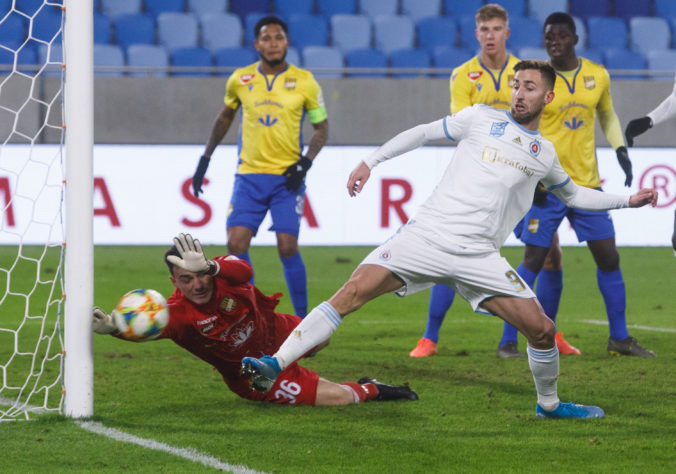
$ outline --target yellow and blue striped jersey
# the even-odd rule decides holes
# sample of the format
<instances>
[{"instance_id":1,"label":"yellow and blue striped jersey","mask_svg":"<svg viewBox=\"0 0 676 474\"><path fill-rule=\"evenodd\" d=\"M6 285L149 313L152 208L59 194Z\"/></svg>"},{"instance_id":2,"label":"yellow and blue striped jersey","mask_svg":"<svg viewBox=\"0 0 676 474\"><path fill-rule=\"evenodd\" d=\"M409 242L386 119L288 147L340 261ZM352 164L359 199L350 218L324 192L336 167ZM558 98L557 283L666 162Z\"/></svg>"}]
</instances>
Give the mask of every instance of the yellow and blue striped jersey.
<instances>
[{"instance_id":1,"label":"yellow and blue striped jersey","mask_svg":"<svg viewBox=\"0 0 676 474\"><path fill-rule=\"evenodd\" d=\"M585 58L579 58L579 65L577 69L569 73L558 72L554 90L555 96L553 102L545 106L540 125L540 132L553 143L562 166L576 184L595 189L601 185L598 170L595 146L595 122L597 112L605 112L613 108L610 92L610 80L608 72L604 67Z\"/></svg>"},{"instance_id":2,"label":"yellow and blue striped jersey","mask_svg":"<svg viewBox=\"0 0 676 474\"><path fill-rule=\"evenodd\" d=\"M469 106L476 104L483 104L500 109L510 109L514 74L513 67L520 60L512 55L509 55L506 62L500 71L493 71L485 67L476 56L454 69L451 76L450 83L451 102L450 107L451 115Z\"/></svg>"},{"instance_id":3,"label":"yellow and blue striped jersey","mask_svg":"<svg viewBox=\"0 0 676 474\"><path fill-rule=\"evenodd\" d=\"M238 150L239 160L238 173L253 173L282 174L286 168L297 161L302 150L302 122L307 114L312 123L318 123L326 119L327 115L320 87L310 72L289 64L286 69L274 75L264 75L259 68L259 61L251 65L235 70L227 82L224 102L229 107L236 110L241 107L240 112L241 121L238 142Z\"/></svg>"}]
</instances>

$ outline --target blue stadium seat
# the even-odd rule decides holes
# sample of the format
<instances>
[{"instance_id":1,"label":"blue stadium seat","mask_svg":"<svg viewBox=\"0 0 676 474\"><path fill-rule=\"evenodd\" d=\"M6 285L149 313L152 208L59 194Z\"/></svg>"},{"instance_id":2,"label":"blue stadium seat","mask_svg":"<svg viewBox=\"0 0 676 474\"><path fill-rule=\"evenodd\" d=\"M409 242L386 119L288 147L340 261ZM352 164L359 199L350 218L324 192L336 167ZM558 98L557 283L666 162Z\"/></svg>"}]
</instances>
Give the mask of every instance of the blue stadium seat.
<instances>
[{"instance_id":1,"label":"blue stadium seat","mask_svg":"<svg viewBox=\"0 0 676 474\"><path fill-rule=\"evenodd\" d=\"M356 0L317 0L317 12L328 17L338 14L356 14Z\"/></svg>"},{"instance_id":2,"label":"blue stadium seat","mask_svg":"<svg viewBox=\"0 0 676 474\"><path fill-rule=\"evenodd\" d=\"M121 69L125 64L123 51L120 46L108 44L94 44L93 54L94 56L93 60L95 76L102 77L107 77L122 76L122 70L97 70L96 66L105 66L103 67L113 66Z\"/></svg>"},{"instance_id":3,"label":"blue stadium seat","mask_svg":"<svg viewBox=\"0 0 676 474\"><path fill-rule=\"evenodd\" d=\"M435 17L441 15L441 0L401 0L402 14L409 16L414 22L426 17Z\"/></svg>"},{"instance_id":4,"label":"blue stadium seat","mask_svg":"<svg viewBox=\"0 0 676 474\"><path fill-rule=\"evenodd\" d=\"M254 31L255 26L258 22L261 19L268 15L267 13L250 13L245 17L244 26L244 44L248 46L252 46L255 40Z\"/></svg>"},{"instance_id":5,"label":"blue stadium seat","mask_svg":"<svg viewBox=\"0 0 676 474\"><path fill-rule=\"evenodd\" d=\"M179 47L170 52L170 62L172 66L183 67L209 67L213 66L212 56L210 52L204 48L198 47ZM211 71L173 71L172 76L207 76L211 74Z\"/></svg>"},{"instance_id":6,"label":"blue stadium seat","mask_svg":"<svg viewBox=\"0 0 676 474\"><path fill-rule=\"evenodd\" d=\"M387 56L381 50L375 49L356 49L348 51L345 55L346 66L349 68L387 68ZM369 77L373 78L378 77L385 77L385 72L367 72L361 73L351 72L346 75L349 77Z\"/></svg>"},{"instance_id":7,"label":"blue stadium seat","mask_svg":"<svg viewBox=\"0 0 676 474\"><path fill-rule=\"evenodd\" d=\"M614 15L627 21L632 17L636 17L641 16L646 17L652 15L652 2L646 0L642 1L630 0L614 0Z\"/></svg>"},{"instance_id":8,"label":"blue stadium seat","mask_svg":"<svg viewBox=\"0 0 676 474\"><path fill-rule=\"evenodd\" d=\"M646 62L644 57L640 52L623 49L609 49L605 51L605 65L608 70L619 69L625 69L644 70L646 67ZM612 79L641 79L646 76L634 75L619 75L613 74Z\"/></svg>"},{"instance_id":9,"label":"blue stadium seat","mask_svg":"<svg viewBox=\"0 0 676 474\"><path fill-rule=\"evenodd\" d=\"M338 47L343 53L351 49L363 49L371 47L372 39L371 23L369 18L365 15L337 14L331 17L330 21L332 42L333 46Z\"/></svg>"},{"instance_id":10,"label":"blue stadium seat","mask_svg":"<svg viewBox=\"0 0 676 474\"><path fill-rule=\"evenodd\" d=\"M618 48L622 49L627 47L627 29L623 20L615 17L602 17L594 16L587 19L588 29L588 46L590 49L595 48L603 49L612 48Z\"/></svg>"},{"instance_id":11,"label":"blue stadium seat","mask_svg":"<svg viewBox=\"0 0 676 474\"><path fill-rule=\"evenodd\" d=\"M586 58L595 63L599 64L603 64L604 60L603 54L602 50L598 49L588 49L576 51L577 56Z\"/></svg>"},{"instance_id":12,"label":"blue stadium seat","mask_svg":"<svg viewBox=\"0 0 676 474\"><path fill-rule=\"evenodd\" d=\"M150 44L131 44L127 50L127 65L134 67L148 67L167 68L169 65L169 58L166 50L163 46ZM165 69L151 72L133 71L128 72L130 76L146 76L150 74L154 76L161 77L167 76L167 71Z\"/></svg>"},{"instance_id":13,"label":"blue stadium seat","mask_svg":"<svg viewBox=\"0 0 676 474\"><path fill-rule=\"evenodd\" d=\"M526 16L526 0L500 0L495 3L498 3L507 10L510 21L513 16L519 16L521 17ZM490 1L486 3L491 3Z\"/></svg>"},{"instance_id":14,"label":"blue stadium seat","mask_svg":"<svg viewBox=\"0 0 676 474\"><path fill-rule=\"evenodd\" d=\"M205 14L200 18L200 22L202 35L202 46L213 52L218 49L225 48L238 47L242 45L243 28L240 19L237 15L222 12L220 13L209 13Z\"/></svg>"},{"instance_id":15,"label":"blue stadium seat","mask_svg":"<svg viewBox=\"0 0 676 474\"><path fill-rule=\"evenodd\" d=\"M214 60L214 64L219 67L241 67L249 65L255 62L257 59L255 52L251 48L237 47L232 47L228 48L217 49L213 54Z\"/></svg>"},{"instance_id":16,"label":"blue stadium seat","mask_svg":"<svg viewBox=\"0 0 676 474\"><path fill-rule=\"evenodd\" d=\"M193 13L199 17L207 13L225 13L227 10L227 0L187 0L186 10Z\"/></svg>"},{"instance_id":17,"label":"blue stadium seat","mask_svg":"<svg viewBox=\"0 0 676 474\"><path fill-rule=\"evenodd\" d=\"M569 0L569 13L573 16L578 16L584 19L595 16L608 16L610 13L610 0Z\"/></svg>"},{"instance_id":18,"label":"blue stadium seat","mask_svg":"<svg viewBox=\"0 0 676 474\"><path fill-rule=\"evenodd\" d=\"M545 48L528 47L524 47L519 49L517 54L516 54L519 59L534 59L546 61L549 61L549 56Z\"/></svg>"},{"instance_id":19,"label":"blue stadium seat","mask_svg":"<svg viewBox=\"0 0 676 474\"><path fill-rule=\"evenodd\" d=\"M287 51L286 58L286 62L294 65L298 67L301 67L302 62L301 61L300 55L297 49L293 47L289 47Z\"/></svg>"},{"instance_id":20,"label":"blue stadium seat","mask_svg":"<svg viewBox=\"0 0 676 474\"><path fill-rule=\"evenodd\" d=\"M360 13L370 16L372 18L378 15L394 15L398 13L398 0L360 0L359 5L359 9Z\"/></svg>"},{"instance_id":21,"label":"blue stadium seat","mask_svg":"<svg viewBox=\"0 0 676 474\"><path fill-rule=\"evenodd\" d=\"M552 13L557 12L568 12L568 0L528 0L528 16L536 19L542 22Z\"/></svg>"},{"instance_id":22,"label":"blue stadium seat","mask_svg":"<svg viewBox=\"0 0 676 474\"><path fill-rule=\"evenodd\" d=\"M430 68L431 64L430 54L424 49L401 49L390 52L390 66L393 68L415 68L417 69ZM406 78L423 77L427 74L422 74L414 72L397 72L392 74L393 77L400 78Z\"/></svg>"},{"instance_id":23,"label":"blue stadium seat","mask_svg":"<svg viewBox=\"0 0 676 474\"><path fill-rule=\"evenodd\" d=\"M444 46L455 47L457 43L457 28L455 22L449 17L436 16L438 17L428 17L420 19L416 24L418 43L419 47L425 48L431 52L438 46Z\"/></svg>"},{"instance_id":24,"label":"blue stadium seat","mask_svg":"<svg viewBox=\"0 0 676 474\"><path fill-rule=\"evenodd\" d=\"M585 24L583 20L578 17L573 17L574 22L576 27L576 33L578 36L578 43L576 46L576 50L581 49L586 49L588 41L587 34L587 29Z\"/></svg>"},{"instance_id":25,"label":"blue stadium seat","mask_svg":"<svg viewBox=\"0 0 676 474\"><path fill-rule=\"evenodd\" d=\"M473 51L461 48L456 48L449 46L439 46L434 49L432 57L432 63L434 67L443 68L453 68L457 67L471 59L474 55Z\"/></svg>"},{"instance_id":26,"label":"blue stadium seat","mask_svg":"<svg viewBox=\"0 0 676 474\"><path fill-rule=\"evenodd\" d=\"M673 80L674 76L674 71L676 68L676 50L670 49L672 50L654 50L646 52L647 65L649 70L656 71L665 71L665 75L651 75L650 78L661 80Z\"/></svg>"},{"instance_id":27,"label":"blue stadium seat","mask_svg":"<svg viewBox=\"0 0 676 474\"><path fill-rule=\"evenodd\" d=\"M275 14L281 17L287 17L293 14L300 14L309 15L313 14L314 2L313 0L274 0L274 10Z\"/></svg>"},{"instance_id":28,"label":"blue stadium seat","mask_svg":"<svg viewBox=\"0 0 676 474\"><path fill-rule=\"evenodd\" d=\"M31 36L32 38L48 42L50 42L55 39L61 28L62 16L62 12L61 7L57 7L45 6L35 14L32 21Z\"/></svg>"},{"instance_id":29,"label":"blue stadium seat","mask_svg":"<svg viewBox=\"0 0 676 474\"><path fill-rule=\"evenodd\" d=\"M270 12L270 4L269 0L230 0L230 11L240 16L240 18L245 18L252 13L266 13Z\"/></svg>"},{"instance_id":30,"label":"blue stadium seat","mask_svg":"<svg viewBox=\"0 0 676 474\"><path fill-rule=\"evenodd\" d=\"M172 51L177 48L196 47L198 44L198 22L195 16L191 13L165 12L157 16L157 29L158 43L163 44L168 50L171 57Z\"/></svg>"},{"instance_id":31,"label":"blue stadium seat","mask_svg":"<svg viewBox=\"0 0 676 474\"><path fill-rule=\"evenodd\" d=\"M292 15L289 19L288 23L289 35L289 40L292 45L302 51L308 46L323 46L327 45L328 39L328 25L324 16L320 15Z\"/></svg>"},{"instance_id":32,"label":"blue stadium seat","mask_svg":"<svg viewBox=\"0 0 676 474\"><path fill-rule=\"evenodd\" d=\"M136 14L141 13L142 0L102 0L101 7L102 13L112 18L122 14Z\"/></svg>"},{"instance_id":33,"label":"blue stadium seat","mask_svg":"<svg viewBox=\"0 0 676 474\"><path fill-rule=\"evenodd\" d=\"M444 0L444 14L448 16L458 17L461 16L471 16L473 20L477 10L483 6L484 2L483 0Z\"/></svg>"},{"instance_id":34,"label":"blue stadium seat","mask_svg":"<svg viewBox=\"0 0 676 474\"><path fill-rule=\"evenodd\" d=\"M524 47L540 47L543 45L542 34L542 25L538 20L531 18L514 16L510 16L509 20L509 24L511 32L507 42L507 48L514 51Z\"/></svg>"},{"instance_id":35,"label":"blue stadium seat","mask_svg":"<svg viewBox=\"0 0 676 474\"><path fill-rule=\"evenodd\" d=\"M0 44L15 51L23 42L26 36L27 26L25 17L15 12L13 12L0 20Z\"/></svg>"},{"instance_id":36,"label":"blue stadium seat","mask_svg":"<svg viewBox=\"0 0 676 474\"><path fill-rule=\"evenodd\" d=\"M111 43L111 22L110 18L104 14L100 13L94 13L93 19L94 39L94 43Z\"/></svg>"},{"instance_id":37,"label":"blue stadium seat","mask_svg":"<svg viewBox=\"0 0 676 474\"><path fill-rule=\"evenodd\" d=\"M645 52L651 49L669 49L671 42L671 35L669 25L665 19L656 17L634 17L629 20L630 46L633 51Z\"/></svg>"},{"instance_id":38,"label":"blue stadium seat","mask_svg":"<svg viewBox=\"0 0 676 474\"><path fill-rule=\"evenodd\" d=\"M121 46L126 50L131 44L153 44L155 41L155 23L153 17L147 14L126 14L117 16L114 20L115 33L116 43Z\"/></svg>"},{"instance_id":39,"label":"blue stadium seat","mask_svg":"<svg viewBox=\"0 0 676 474\"><path fill-rule=\"evenodd\" d=\"M185 12L185 7L184 0L144 0L144 8L146 12L156 17L160 14L166 12Z\"/></svg>"},{"instance_id":40,"label":"blue stadium seat","mask_svg":"<svg viewBox=\"0 0 676 474\"><path fill-rule=\"evenodd\" d=\"M387 54L397 49L412 48L414 44L415 32L415 27L413 22L409 17L401 15L377 15L373 18L374 32L374 41L375 47L382 50Z\"/></svg>"},{"instance_id":41,"label":"blue stadium seat","mask_svg":"<svg viewBox=\"0 0 676 474\"><path fill-rule=\"evenodd\" d=\"M326 46L307 46L302 51L303 67L311 70L319 68L342 69L344 65L344 61L342 53L338 48ZM341 77L342 73L330 72L332 73L324 72L312 71L316 77L331 78L337 78Z\"/></svg>"},{"instance_id":42,"label":"blue stadium seat","mask_svg":"<svg viewBox=\"0 0 676 474\"><path fill-rule=\"evenodd\" d=\"M663 18L667 18L676 17L676 3L672 0L654 0L655 6L655 15Z\"/></svg>"},{"instance_id":43,"label":"blue stadium seat","mask_svg":"<svg viewBox=\"0 0 676 474\"><path fill-rule=\"evenodd\" d=\"M477 50L479 47L479 45L475 35L476 26L476 22L474 16L465 15L461 17L458 23L459 26L460 46L467 49L472 50Z\"/></svg>"}]
</instances>

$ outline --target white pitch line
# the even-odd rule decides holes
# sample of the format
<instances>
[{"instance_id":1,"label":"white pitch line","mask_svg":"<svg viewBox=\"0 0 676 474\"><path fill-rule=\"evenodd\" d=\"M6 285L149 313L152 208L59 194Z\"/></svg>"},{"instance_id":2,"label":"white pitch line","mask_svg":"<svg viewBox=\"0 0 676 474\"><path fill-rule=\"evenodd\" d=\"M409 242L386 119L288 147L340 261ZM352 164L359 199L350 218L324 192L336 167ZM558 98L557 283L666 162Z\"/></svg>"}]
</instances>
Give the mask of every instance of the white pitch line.
<instances>
[{"instance_id":1,"label":"white pitch line","mask_svg":"<svg viewBox=\"0 0 676 474\"><path fill-rule=\"evenodd\" d=\"M672 333L676 333L676 329L668 328L658 328L646 326L636 325L627 325L628 328L635 329L657 332ZM582 320L582 322L599 325L608 325L608 322L603 320Z\"/></svg>"},{"instance_id":2,"label":"white pitch line","mask_svg":"<svg viewBox=\"0 0 676 474\"><path fill-rule=\"evenodd\" d=\"M166 452L189 460L194 462L198 462L206 466L211 467L236 474L261 474L260 471L256 471L240 465L234 465L224 462L217 458L204 454L192 448L182 448L174 447L152 439L142 438L123 432L119 430L107 427L98 422L84 421L76 421L76 424L85 430L111 438L120 441L135 444L147 448Z\"/></svg>"}]
</instances>

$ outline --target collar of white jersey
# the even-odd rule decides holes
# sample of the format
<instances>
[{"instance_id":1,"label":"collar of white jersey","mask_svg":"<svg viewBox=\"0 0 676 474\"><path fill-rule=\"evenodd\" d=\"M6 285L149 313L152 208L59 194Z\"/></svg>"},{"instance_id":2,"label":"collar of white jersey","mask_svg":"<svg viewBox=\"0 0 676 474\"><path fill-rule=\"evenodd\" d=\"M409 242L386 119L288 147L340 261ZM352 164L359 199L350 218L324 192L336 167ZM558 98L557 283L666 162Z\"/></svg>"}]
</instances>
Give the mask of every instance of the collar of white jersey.
<instances>
[{"instance_id":1,"label":"collar of white jersey","mask_svg":"<svg viewBox=\"0 0 676 474\"><path fill-rule=\"evenodd\" d=\"M509 111L502 109L504 110L500 110L505 113L505 114L511 122L522 130L522 131L531 135L540 135L540 134L539 130L532 131L527 129L522 126L517 122L514 119L509 112Z\"/></svg>"}]
</instances>

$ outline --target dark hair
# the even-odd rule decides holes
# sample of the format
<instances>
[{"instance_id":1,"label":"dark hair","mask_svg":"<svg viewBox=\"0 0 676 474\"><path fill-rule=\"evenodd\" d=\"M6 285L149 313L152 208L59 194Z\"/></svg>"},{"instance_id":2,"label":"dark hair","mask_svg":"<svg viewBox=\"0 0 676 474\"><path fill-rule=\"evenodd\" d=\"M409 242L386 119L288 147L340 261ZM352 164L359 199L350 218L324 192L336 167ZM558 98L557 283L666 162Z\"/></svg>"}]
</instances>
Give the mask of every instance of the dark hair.
<instances>
[{"instance_id":1,"label":"dark hair","mask_svg":"<svg viewBox=\"0 0 676 474\"><path fill-rule=\"evenodd\" d=\"M475 16L475 21L477 25L481 22L489 21L495 18L498 18L502 20L506 23L508 23L508 14L504 7L500 5L494 3L490 3L480 7Z\"/></svg>"},{"instance_id":2,"label":"dark hair","mask_svg":"<svg viewBox=\"0 0 676 474\"><path fill-rule=\"evenodd\" d=\"M173 277L173 272L174 264L173 264L168 260L168 256L172 255L180 258L181 257L176 246L174 245L165 252L164 256L164 260L168 267L170 273Z\"/></svg>"},{"instance_id":3,"label":"dark hair","mask_svg":"<svg viewBox=\"0 0 676 474\"><path fill-rule=\"evenodd\" d=\"M256 24L254 28L254 38L257 39L259 35L262 28L270 24L275 24L280 26L284 32L284 33L288 35L288 28L285 22L279 18L275 16L267 16L260 19Z\"/></svg>"},{"instance_id":4,"label":"dark hair","mask_svg":"<svg viewBox=\"0 0 676 474\"><path fill-rule=\"evenodd\" d=\"M573 34L576 34L576 26L573 18L569 14L562 12L556 12L549 15L546 19L543 26L543 31L548 25L559 24L563 24L567 26Z\"/></svg>"},{"instance_id":5,"label":"dark hair","mask_svg":"<svg viewBox=\"0 0 676 474\"><path fill-rule=\"evenodd\" d=\"M539 70L547 88L552 91L555 85L556 75L554 68L547 62L539 60L521 60L514 67L514 72L522 70Z\"/></svg>"}]
</instances>

